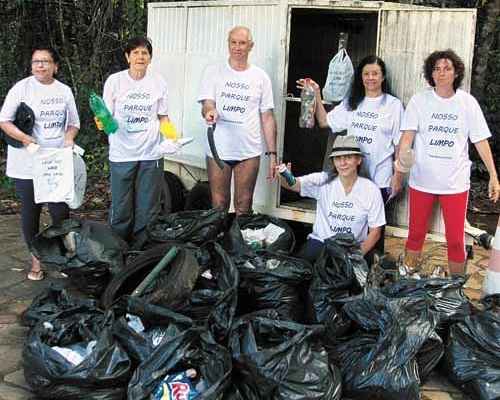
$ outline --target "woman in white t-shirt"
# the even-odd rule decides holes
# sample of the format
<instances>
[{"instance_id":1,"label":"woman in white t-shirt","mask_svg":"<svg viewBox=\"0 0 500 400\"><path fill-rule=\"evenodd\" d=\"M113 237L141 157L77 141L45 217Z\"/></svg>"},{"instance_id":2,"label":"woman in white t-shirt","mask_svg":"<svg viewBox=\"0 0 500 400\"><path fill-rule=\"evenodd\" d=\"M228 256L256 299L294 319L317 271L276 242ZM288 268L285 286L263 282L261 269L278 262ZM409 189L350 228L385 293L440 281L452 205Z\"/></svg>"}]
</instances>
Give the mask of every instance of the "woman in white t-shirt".
<instances>
[{"instance_id":1,"label":"woman in white t-shirt","mask_svg":"<svg viewBox=\"0 0 500 400\"><path fill-rule=\"evenodd\" d=\"M320 127L328 127L335 133L347 130L347 135L354 136L364 155L364 167L370 178L380 189L385 204L390 197L396 196L401 190L401 182L393 178L393 159L397 152L400 136L400 123L403 113L403 107L400 100L391 95L386 77L386 67L384 61L377 56L371 55L361 60L356 69L354 79L349 97L345 99L331 111L327 113L321 101L321 94L319 85L315 81L310 81L316 93L316 118ZM377 245L377 249L383 253L383 230L380 242ZM304 79L297 81L299 89L304 86Z\"/></svg>"},{"instance_id":2,"label":"woman in white t-shirt","mask_svg":"<svg viewBox=\"0 0 500 400\"><path fill-rule=\"evenodd\" d=\"M439 201L443 212L448 250L448 267L451 275L461 275L465 273L466 255L464 241L464 229L470 180L469 140L474 144L490 175L489 186L489 196L495 203L499 198L500 188L490 147L487 140L491 135L482 112L476 99L459 88L464 76L464 63L452 50L435 51L426 58L424 65L425 78L431 87L413 96L408 104L401 126L403 133L400 143L400 156L395 165L398 179L402 180L402 175L411 165L409 184L409 204L410 210L408 239L406 245L405 264L410 273L417 268L434 202ZM404 157L412 152L413 143L415 163L411 167L412 157Z\"/></svg>"},{"instance_id":3,"label":"woman in white t-shirt","mask_svg":"<svg viewBox=\"0 0 500 400\"><path fill-rule=\"evenodd\" d=\"M8 145L8 152L6 173L15 183L16 193L21 200L21 219L24 239L30 249L33 239L39 230L40 215L42 205L34 202L32 153L27 148L37 149L35 145L54 148L73 146L75 137L79 129L80 124L75 102L71 89L66 85L55 79L59 66L59 57L53 49L48 47L37 47L32 51L31 67L32 75L16 83L9 91L2 106L0 113L0 128L10 137L22 143L22 147L18 148ZM32 135L22 131L14 124L17 108L24 102L33 112L35 117ZM58 224L69 216L69 209L67 203L47 203L53 224ZM40 280L44 278L39 261L36 257L32 256L31 269L27 276L29 280Z\"/></svg>"},{"instance_id":4,"label":"woman in white t-shirt","mask_svg":"<svg viewBox=\"0 0 500 400\"><path fill-rule=\"evenodd\" d=\"M160 134L160 125L173 128L168 116L167 97L167 85L162 77L148 68L152 58L152 45L149 39L144 37L135 37L128 41L125 48L125 56L130 68L109 76L104 85L103 96L104 101L118 123L118 131L108 136L111 179L111 191L112 201L110 213L110 224L114 232L127 241L134 242L142 237L148 223L158 215L160 204L160 190L163 173L162 155L160 144L163 140ZM180 146L169 140L170 144L169 152L174 153ZM96 120L97 128L102 129L100 121Z\"/></svg>"},{"instance_id":5,"label":"woman in white t-shirt","mask_svg":"<svg viewBox=\"0 0 500 400\"><path fill-rule=\"evenodd\" d=\"M317 200L315 220L312 233L308 237L305 247L301 252L301 256L312 262L316 260L323 246L324 240L340 233L351 233L360 244L362 253L366 256L375 246L381 235L382 227L386 224L383 202L379 188L371 180L358 176L358 171L363 161L363 155L360 147L353 136L338 136L335 141L330 156L332 163L333 171L329 173L325 172L314 173L296 178L295 184L289 186L285 179L281 176L281 185L290 190L300 193L301 196L313 198Z\"/></svg>"}]
</instances>

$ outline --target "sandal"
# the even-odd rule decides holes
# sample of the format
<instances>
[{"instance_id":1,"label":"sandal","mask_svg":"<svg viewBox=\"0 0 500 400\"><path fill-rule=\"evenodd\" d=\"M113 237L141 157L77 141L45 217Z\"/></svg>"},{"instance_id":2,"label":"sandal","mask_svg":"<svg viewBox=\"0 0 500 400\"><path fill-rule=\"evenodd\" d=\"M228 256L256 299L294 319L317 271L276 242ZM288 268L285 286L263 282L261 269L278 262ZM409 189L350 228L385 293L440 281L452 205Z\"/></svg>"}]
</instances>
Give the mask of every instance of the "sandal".
<instances>
[{"instance_id":1,"label":"sandal","mask_svg":"<svg viewBox=\"0 0 500 400\"><path fill-rule=\"evenodd\" d=\"M27 276L28 280L36 281L40 281L44 279L45 277L44 271L42 270L38 270L40 271L30 271Z\"/></svg>"}]
</instances>

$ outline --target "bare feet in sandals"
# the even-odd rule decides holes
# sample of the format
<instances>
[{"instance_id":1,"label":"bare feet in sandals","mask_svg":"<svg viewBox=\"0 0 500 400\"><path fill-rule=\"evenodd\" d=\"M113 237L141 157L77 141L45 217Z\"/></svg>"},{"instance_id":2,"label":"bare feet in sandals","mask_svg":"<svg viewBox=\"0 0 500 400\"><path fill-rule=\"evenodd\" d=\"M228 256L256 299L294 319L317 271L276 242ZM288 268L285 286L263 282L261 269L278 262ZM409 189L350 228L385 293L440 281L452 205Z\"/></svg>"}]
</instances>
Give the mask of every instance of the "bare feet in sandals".
<instances>
[{"instance_id":1,"label":"bare feet in sandals","mask_svg":"<svg viewBox=\"0 0 500 400\"><path fill-rule=\"evenodd\" d=\"M41 270L41 266L40 262L36 257L32 255L32 266L30 271L27 276L28 279L34 281L39 281L44 279L44 272L45 271Z\"/></svg>"}]
</instances>

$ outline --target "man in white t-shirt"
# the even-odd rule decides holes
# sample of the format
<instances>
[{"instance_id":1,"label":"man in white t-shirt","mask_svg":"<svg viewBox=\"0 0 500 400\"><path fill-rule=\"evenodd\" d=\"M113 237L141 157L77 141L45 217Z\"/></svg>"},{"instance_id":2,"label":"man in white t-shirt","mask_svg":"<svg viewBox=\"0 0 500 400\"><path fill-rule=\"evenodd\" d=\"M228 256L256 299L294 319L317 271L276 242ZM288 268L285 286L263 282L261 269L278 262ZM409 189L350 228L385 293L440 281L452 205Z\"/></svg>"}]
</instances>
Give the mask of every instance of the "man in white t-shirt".
<instances>
[{"instance_id":1,"label":"man in white t-shirt","mask_svg":"<svg viewBox=\"0 0 500 400\"><path fill-rule=\"evenodd\" d=\"M237 215L250 212L252 208L253 193L259 169L260 157L263 151L262 137L263 135L267 150L265 154L269 161L268 180L274 180L277 155L276 150L276 125L273 113L274 104L270 79L264 71L248 62L249 54L254 45L250 31L247 27L236 26L228 34L229 60L223 64L208 66L204 72L198 100L202 105L202 114L207 123L214 126L214 144L220 160L215 160L216 155L210 150L207 142L206 155L207 169L213 207L228 209L230 204L230 184L234 173L234 208ZM220 168L216 162L222 160L224 167Z\"/></svg>"}]
</instances>

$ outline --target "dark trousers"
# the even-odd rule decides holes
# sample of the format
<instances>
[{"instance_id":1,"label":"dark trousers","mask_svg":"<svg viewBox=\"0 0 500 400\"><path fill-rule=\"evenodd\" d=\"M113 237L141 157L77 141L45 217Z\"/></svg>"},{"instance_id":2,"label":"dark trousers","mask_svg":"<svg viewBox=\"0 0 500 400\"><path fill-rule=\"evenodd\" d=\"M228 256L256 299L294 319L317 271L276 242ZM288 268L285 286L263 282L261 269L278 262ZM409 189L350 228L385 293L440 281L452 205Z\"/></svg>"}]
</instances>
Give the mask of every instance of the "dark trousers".
<instances>
[{"instance_id":1,"label":"dark trousers","mask_svg":"<svg viewBox=\"0 0 500 400\"><path fill-rule=\"evenodd\" d=\"M297 257L305 259L312 264L316 262L322 251L324 247L324 243L318 240L309 238L301 249L297 254ZM373 249L363 256L366 260L369 267L373 264L374 250Z\"/></svg>"},{"instance_id":2,"label":"dark trousers","mask_svg":"<svg viewBox=\"0 0 500 400\"><path fill-rule=\"evenodd\" d=\"M160 192L163 167L162 160L146 161L110 162L111 180L111 189L112 201L110 213L110 224L114 232L120 236L125 240L131 242L143 232L150 221L158 215L160 207Z\"/></svg>"},{"instance_id":3,"label":"dark trousers","mask_svg":"<svg viewBox=\"0 0 500 400\"><path fill-rule=\"evenodd\" d=\"M30 179L22 179L14 178L15 188L17 195L21 201L21 224L23 236L27 245L31 250L31 244L35 236L39 231L40 216L42 207L42 204L36 204L34 200L34 192L33 181ZM62 202L57 203L47 203L49 212L54 225L58 225L65 219L69 218L69 208L67 204Z\"/></svg>"}]
</instances>

